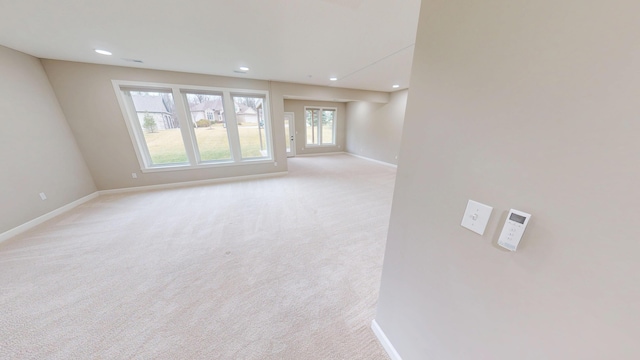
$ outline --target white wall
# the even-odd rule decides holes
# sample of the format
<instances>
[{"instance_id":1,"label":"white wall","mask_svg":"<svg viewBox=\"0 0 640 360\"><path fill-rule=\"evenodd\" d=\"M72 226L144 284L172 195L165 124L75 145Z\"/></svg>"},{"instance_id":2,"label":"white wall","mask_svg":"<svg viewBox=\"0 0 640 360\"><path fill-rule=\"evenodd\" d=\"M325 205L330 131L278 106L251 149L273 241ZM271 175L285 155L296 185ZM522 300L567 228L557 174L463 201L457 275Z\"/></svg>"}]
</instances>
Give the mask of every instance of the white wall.
<instances>
[{"instance_id":1,"label":"white wall","mask_svg":"<svg viewBox=\"0 0 640 360\"><path fill-rule=\"evenodd\" d=\"M640 359L640 240L640 231L635 226L640 215L640 105L639 1L517 1L423 0L416 47L376 321L405 360L418 359ZM496 241L510 207L534 214L518 251L513 254L496 246ZM459 226L468 198L494 206L494 211L484 237Z\"/></svg>"},{"instance_id":2,"label":"white wall","mask_svg":"<svg viewBox=\"0 0 640 360\"><path fill-rule=\"evenodd\" d=\"M96 191L95 186L41 64L37 58L0 46L0 121L1 125L0 136L0 223L0 233L4 232L90 194ZM47 195L47 200L42 201L39 196L40 191Z\"/></svg>"},{"instance_id":3,"label":"white wall","mask_svg":"<svg viewBox=\"0 0 640 360\"><path fill-rule=\"evenodd\" d=\"M365 101L356 101L347 103L346 148L347 152L373 159L397 165L397 158L399 154L408 90L392 92L388 103L376 103Z\"/></svg>"}]
</instances>

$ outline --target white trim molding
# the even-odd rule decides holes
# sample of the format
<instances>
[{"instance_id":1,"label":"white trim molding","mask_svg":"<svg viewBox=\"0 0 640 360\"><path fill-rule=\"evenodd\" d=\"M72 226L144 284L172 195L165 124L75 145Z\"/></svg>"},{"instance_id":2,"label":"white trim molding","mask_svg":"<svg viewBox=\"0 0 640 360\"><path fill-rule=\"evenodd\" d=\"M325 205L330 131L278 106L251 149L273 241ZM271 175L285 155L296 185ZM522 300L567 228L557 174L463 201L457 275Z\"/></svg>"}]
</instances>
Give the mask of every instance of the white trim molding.
<instances>
[{"instance_id":1,"label":"white trim molding","mask_svg":"<svg viewBox=\"0 0 640 360\"><path fill-rule=\"evenodd\" d=\"M297 154L296 157L307 157L322 156L341 155L347 154L345 152L341 151L337 151L335 152L315 153Z\"/></svg>"},{"instance_id":2,"label":"white trim molding","mask_svg":"<svg viewBox=\"0 0 640 360\"><path fill-rule=\"evenodd\" d=\"M373 162L384 165L392 167L397 168L397 165L395 164L390 163L378 160L377 160L363 156L354 154L349 152L345 152L345 154L355 157L359 158Z\"/></svg>"},{"instance_id":3,"label":"white trim molding","mask_svg":"<svg viewBox=\"0 0 640 360\"><path fill-rule=\"evenodd\" d=\"M284 176L288 174L288 170L283 172L268 173L262 174L241 176L192 181L143 186L97 191L101 195L107 195L133 192L148 191L184 187L230 182L242 181Z\"/></svg>"},{"instance_id":4,"label":"white trim molding","mask_svg":"<svg viewBox=\"0 0 640 360\"><path fill-rule=\"evenodd\" d=\"M371 327L378 340L385 350L391 359L392 360L402 360L399 354L389 340L383 331L378 324L375 319L372 322Z\"/></svg>"},{"instance_id":5,"label":"white trim molding","mask_svg":"<svg viewBox=\"0 0 640 360\"><path fill-rule=\"evenodd\" d=\"M283 176L287 175L288 171L281 172L251 175L204 180L164 184L145 186L125 188L109 190L100 190L72 202L50 212L0 234L0 243L13 237L29 230L44 222L64 213L84 203L103 195L155 190L183 187L220 183L251 180Z\"/></svg>"},{"instance_id":6,"label":"white trim molding","mask_svg":"<svg viewBox=\"0 0 640 360\"><path fill-rule=\"evenodd\" d=\"M0 234L0 243L13 237L29 230L44 222L49 220L70 210L99 196L99 192L95 192L90 194L45 214L25 223Z\"/></svg>"}]
</instances>

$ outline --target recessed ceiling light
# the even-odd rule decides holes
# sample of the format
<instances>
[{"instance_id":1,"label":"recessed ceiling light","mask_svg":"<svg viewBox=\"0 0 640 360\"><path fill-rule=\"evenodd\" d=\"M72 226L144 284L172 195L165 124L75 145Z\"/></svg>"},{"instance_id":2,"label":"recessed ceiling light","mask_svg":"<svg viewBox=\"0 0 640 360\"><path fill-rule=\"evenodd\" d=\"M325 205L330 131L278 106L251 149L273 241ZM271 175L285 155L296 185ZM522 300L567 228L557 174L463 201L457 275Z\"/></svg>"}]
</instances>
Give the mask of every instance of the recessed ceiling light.
<instances>
[{"instance_id":1,"label":"recessed ceiling light","mask_svg":"<svg viewBox=\"0 0 640 360\"><path fill-rule=\"evenodd\" d=\"M106 50L99 49L95 49L95 52L99 54L111 56L109 55L112 55L112 53Z\"/></svg>"},{"instance_id":2,"label":"recessed ceiling light","mask_svg":"<svg viewBox=\"0 0 640 360\"><path fill-rule=\"evenodd\" d=\"M396 84L391 87L395 88L399 88L401 86Z\"/></svg>"},{"instance_id":3,"label":"recessed ceiling light","mask_svg":"<svg viewBox=\"0 0 640 360\"><path fill-rule=\"evenodd\" d=\"M143 61L138 59L122 58L122 60L129 62L139 63L143 63Z\"/></svg>"},{"instance_id":4,"label":"recessed ceiling light","mask_svg":"<svg viewBox=\"0 0 640 360\"><path fill-rule=\"evenodd\" d=\"M238 68L242 71L247 71L251 70L249 68L245 66L242 66Z\"/></svg>"},{"instance_id":5,"label":"recessed ceiling light","mask_svg":"<svg viewBox=\"0 0 640 360\"><path fill-rule=\"evenodd\" d=\"M339 79L336 77L332 77L328 80L332 81L336 81Z\"/></svg>"}]
</instances>

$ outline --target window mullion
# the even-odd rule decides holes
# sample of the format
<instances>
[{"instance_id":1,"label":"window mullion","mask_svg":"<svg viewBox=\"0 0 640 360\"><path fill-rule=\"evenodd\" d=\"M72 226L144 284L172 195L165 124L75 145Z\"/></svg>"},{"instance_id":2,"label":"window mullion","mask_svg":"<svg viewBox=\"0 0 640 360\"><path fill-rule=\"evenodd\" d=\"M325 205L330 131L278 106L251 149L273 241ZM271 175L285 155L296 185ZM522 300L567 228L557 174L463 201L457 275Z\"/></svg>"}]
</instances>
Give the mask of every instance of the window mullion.
<instances>
[{"instance_id":1,"label":"window mullion","mask_svg":"<svg viewBox=\"0 0 640 360\"><path fill-rule=\"evenodd\" d=\"M191 165L197 165L197 159L195 151L195 143L193 140L194 135L193 133L193 129L190 129L191 125L185 109L186 109L186 104L178 88L172 88L172 92L176 111L176 116L180 125L181 134L184 144L187 157Z\"/></svg>"},{"instance_id":2,"label":"window mullion","mask_svg":"<svg viewBox=\"0 0 640 360\"><path fill-rule=\"evenodd\" d=\"M229 91L223 91L223 100L225 112L225 117L232 157L234 162L240 162L242 159L239 136L239 132L238 128L234 101Z\"/></svg>"},{"instance_id":3,"label":"window mullion","mask_svg":"<svg viewBox=\"0 0 640 360\"><path fill-rule=\"evenodd\" d=\"M190 145L185 144L185 146L190 147L193 149L194 154L196 161L198 164L202 161L199 150L195 133L194 124L191 122L193 121L191 117L189 106L187 99L187 95L180 90L180 100L183 104L182 105L183 110L185 119L187 119L188 125L185 130L187 129L190 140Z\"/></svg>"},{"instance_id":4,"label":"window mullion","mask_svg":"<svg viewBox=\"0 0 640 360\"><path fill-rule=\"evenodd\" d=\"M140 155L142 156L143 164L140 164L142 169L150 167L152 163L150 153L148 147L144 138L142 127L138 121L126 121L132 128L132 129L136 144L138 145L136 150L140 150ZM131 94L128 90L121 93L124 95L125 107L127 114L130 119L137 119L137 115Z\"/></svg>"}]
</instances>

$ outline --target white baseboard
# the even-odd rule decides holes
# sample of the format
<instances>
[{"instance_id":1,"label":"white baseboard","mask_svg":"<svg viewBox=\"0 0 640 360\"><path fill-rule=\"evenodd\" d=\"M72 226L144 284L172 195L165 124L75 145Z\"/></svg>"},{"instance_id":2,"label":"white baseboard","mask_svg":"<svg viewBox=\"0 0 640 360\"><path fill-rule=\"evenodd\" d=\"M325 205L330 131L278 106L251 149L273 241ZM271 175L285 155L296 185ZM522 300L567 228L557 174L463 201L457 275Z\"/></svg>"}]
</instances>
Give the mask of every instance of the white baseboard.
<instances>
[{"instance_id":1,"label":"white baseboard","mask_svg":"<svg viewBox=\"0 0 640 360\"><path fill-rule=\"evenodd\" d=\"M100 190L70 203L32 220L0 234L0 243L6 240L33 228L38 225L70 210L82 204L99 196L105 195L132 192L164 189L191 186L237 181L250 180L288 175L288 172L282 172L234 177L175 183L165 184L127 188L108 190Z\"/></svg>"},{"instance_id":2,"label":"white baseboard","mask_svg":"<svg viewBox=\"0 0 640 360\"><path fill-rule=\"evenodd\" d=\"M205 185L217 183L232 182L274 177L284 176L289 173L285 171L283 172L270 173L262 174L241 176L212 179L193 181L153 185L106 190L97 191L101 195L107 195L134 192L166 189L192 186Z\"/></svg>"},{"instance_id":3,"label":"white baseboard","mask_svg":"<svg viewBox=\"0 0 640 360\"><path fill-rule=\"evenodd\" d=\"M359 158L373 162L384 165L392 167L397 168L397 165L395 164L390 163L377 160L363 156L354 154L352 153L346 152L346 154L351 156Z\"/></svg>"},{"instance_id":4,"label":"white baseboard","mask_svg":"<svg viewBox=\"0 0 640 360\"><path fill-rule=\"evenodd\" d=\"M337 152L316 153L298 154L295 155L295 157L307 157L322 156L341 155L346 154L346 153L342 151L339 151Z\"/></svg>"},{"instance_id":5,"label":"white baseboard","mask_svg":"<svg viewBox=\"0 0 640 360\"><path fill-rule=\"evenodd\" d=\"M385 350L391 359L392 360L402 360L402 359L383 331L377 323L375 319L372 322L371 327L378 340Z\"/></svg>"},{"instance_id":6,"label":"white baseboard","mask_svg":"<svg viewBox=\"0 0 640 360\"><path fill-rule=\"evenodd\" d=\"M10 238L20 234L35 227L36 226L61 214L66 212L82 204L99 196L99 192L95 192L91 194L81 198L34 219L16 227L0 234L0 243Z\"/></svg>"}]
</instances>

